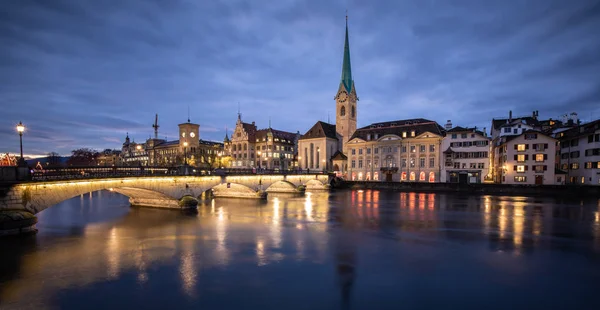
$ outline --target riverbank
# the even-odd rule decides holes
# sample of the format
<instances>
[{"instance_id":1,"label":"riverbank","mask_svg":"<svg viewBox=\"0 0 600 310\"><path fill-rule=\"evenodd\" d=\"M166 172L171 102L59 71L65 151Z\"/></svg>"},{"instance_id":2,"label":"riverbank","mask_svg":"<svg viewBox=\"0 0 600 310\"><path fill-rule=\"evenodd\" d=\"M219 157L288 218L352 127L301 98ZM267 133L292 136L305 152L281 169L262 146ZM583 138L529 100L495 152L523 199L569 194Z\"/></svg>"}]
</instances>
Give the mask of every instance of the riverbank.
<instances>
[{"instance_id":1,"label":"riverbank","mask_svg":"<svg viewBox=\"0 0 600 310\"><path fill-rule=\"evenodd\" d=\"M600 186L589 186L553 185L522 185L500 184L468 184L446 183L430 183L408 182L388 182L366 181L345 181L337 185L336 188L357 189L371 189L390 190L410 192L450 192L480 194L507 195L532 195L555 196L585 196L600 197Z\"/></svg>"}]
</instances>

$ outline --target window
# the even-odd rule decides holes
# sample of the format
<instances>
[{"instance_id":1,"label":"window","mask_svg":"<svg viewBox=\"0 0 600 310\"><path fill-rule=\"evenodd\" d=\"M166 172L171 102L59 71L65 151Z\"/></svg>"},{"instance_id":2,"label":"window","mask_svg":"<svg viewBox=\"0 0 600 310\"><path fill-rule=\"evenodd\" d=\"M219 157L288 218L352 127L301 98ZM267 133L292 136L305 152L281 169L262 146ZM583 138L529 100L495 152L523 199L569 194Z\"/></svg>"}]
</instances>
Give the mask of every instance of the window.
<instances>
[{"instance_id":1,"label":"window","mask_svg":"<svg viewBox=\"0 0 600 310\"><path fill-rule=\"evenodd\" d=\"M518 155L514 155L517 156L517 162L525 162L526 158L525 160L525 156L524 154L520 154Z\"/></svg>"},{"instance_id":2,"label":"window","mask_svg":"<svg viewBox=\"0 0 600 310\"><path fill-rule=\"evenodd\" d=\"M420 153L424 153L426 150L426 146L424 145L420 145L419 148Z\"/></svg>"},{"instance_id":3,"label":"window","mask_svg":"<svg viewBox=\"0 0 600 310\"><path fill-rule=\"evenodd\" d=\"M547 159L547 154L535 154L535 161L538 162L542 162Z\"/></svg>"},{"instance_id":4,"label":"window","mask_svg":"<svg viewBox=\"0 0 600 310\"><path fill-rule=\"evenodd\" d=\"M371 140L371 135L369 134L367 134L366 138L368 141Z\"/></svg>"},{"instance_id":5,"label":"window","mask_svg":"<svg viewBox=\"0 0 600 310\"><path fill-rule=\"evenodd\" d=\"M411 137L415 137L415 131L413 131L415 130L411 131Z\"/></svg>"},{"instance_id":6,"label":"window","mask_svg":"<svg viewBox=\"0 0 600 310\"><path fill-rule=\"evenodd\" d=\"M579 169L579 163L572 163L571 166L571 170L575 170Z\"/></svg>"},{"instance_id":7,"label":"window","mask_svg":"<svg viewBox=\"0 0 600 310\"><path fill-rule=\"evenodd\" d=\"M564 163L566 164L562 164L561 167L562 170L567 170L568 168L568 164Z\"/></svg>"},{"instance_id":8,"label":"window","mask_svg":"<svg viewBox=\"0 0 600 310\"><path fill-rule=\"evenodd\" d=\"M429 168L434 168L435 164L435 159L434 157L430 157L429 160Z\"/></svg>"},{"instance_id":9,"label":"window","mask_svg":"<svg viewBox=\"0 0 600 310\"><path fill-rule=\"evenodd\" d=\"M401 161L401 167L405 168L407 163L407 159L406 158L402 158Z\"/></svg>"},{"instance_id":10,"label":"window","mask_svg":"<svg viewBox=\"0 0 600 310\"><path fill-rule=\"evenodd\" d=\"M535 165L534 167L534 171L537 173L542 173L547 170L547 166L545 165Z\"/></svg>"},{"instance_id":11,"label":"window","mask_svg":"<svg viewBox=\"0 0 600 310\"><path fill-rule=\"evenodd\" d=\"M524 168L527 167L523 165L520 165L516 166L516 172L520 172L521 173L525 172L526 169Z\"/></svg>"},{"instance_id":12,"label":"window","mask_svg":"<svg viewBox=\"0 0 600 310\"><path fill-rule=\"evenodd\" d=\"M475 169L476 167L476 163L470 163L469 168L471 169Z\"/></svg>"},{"instance_id":13,"label":"window","mask_svg":"<svg viewBox=\"0 0 600 310\"><path fill-rule=\"evenodd\" d=\"M412 158L410 160L410 167L413 168L415 167L415 160L416 159Z\"/></svg>"},{"instance_id":14,"label":"window","mask_svg":"<svg viewBox=\"0 0 600 310\"><path fill-rule=\"evenodd\" d=\"M356 150L355 149L351 149L351 154L354 155L356 154Z\"/></svg>"},{"instance_id":15,"label":"window","mask_svg":"<svg viewBox=\"0 0 600 310\"><path fill-rule=\"evenodd\" d=\"M579 158L580 154L580 152L578 151L573 151L575 152L571 152L570 155L571 158Z\"/></svg>"},{"instance_id":16,"label":"window","mask_svg":"<svg viewBox=\"0 0 600 310\"><path fill-rule=\"evenodd\" d=\"M397 153L398 151L398 147L396 147L398 146L394 147L394 153Z\"/></svg>"},{"instance_id":17,"label":"window","mask_svg":"<svg viewBox=\"0 0 600 310\"><path fill-rule=\"evenodd\" d=\"M356 168L355 164L355 160L352 160L351 162L351 166L352 168Z\"/></svg>"},{"instance_id":18,"label":"window","mask_svg":"<svg viewBox=\"0 0 600 310\"><path fill-rule=\"evenodd\" d=\"M525 134L525 140L532 140L537 139L537 135L536 133L532 133L530 134Z\"/></svg>"},{"instance_id":19,"label":"window","mask_svg":"<svg viewBox=\"0 0 600 310\"><path fill-rule=\"evenodd\" d=\"M460 163L459 162L455 162L454 165L454 169L460 169Z\"/></svg>"},{"instance_id":20,"label":"window","mask_svg":"<svg viewBox=\"0 0 600 310\"><path fill-rule=\"evenodd\" d=\"M451 137L452 139L456 139L457 138L457 134L452 134Z\"/></svg>"},{"instance_id":21,"label":"window","mask_svg":"<svg viewBox=\"0 0 600 310\"><path fill-rule=\"evenodd\" d=\"M416 146L415 145L411 145L410 147L410 151L411 153L415 153L416 151Z\"/></svg>"},{"instance_id":22,"label":"window","mask_svg":"<svg viewBox=\"0 0 600 310\"><path fill-rule=\"evenodd\" d=\"M434 144L430 144L429 147L429 152L433 153L434 151L435 153L435 146Z\"/></svg>"},{"instance_id":23,"label":"window","mask_svg":"<svg viewBox=\"0 0 600 310\"><path fill-rule=\"evenodd\" d=\"M485 167L485 163L478 163L477 165L479 166L476 168L480 169L484 169Z\"/></svg>"},{"instance_id":24,"label":"window","mask_svg":"<svg viewBox=\"0 0 600 310\"><path fill-rule=\"evenodd\" d=\"M351 108L351 117L354 118L355 116L355 108L353 105Z\"/></svg>"},{"instance_id":25,"label":"window","mask_svg":"<svg viewBox=\"0 0 600 310\"><path fill-rule=\"evenodd\" d=\"M406 138L407 137L407 133L405 132L403 132L402 135L403 138Z\"/></svg>"},{"instance_id":26,"label":"window","mask_svg":"<svg viewBox=\"0 0 600 310\"><path fill-rule=\"evenodd\" d=\"M401 152L404 153L406 153L407 149L406 145L403 145L401 148Z\"/></svg>"},{"instance_id":27,"label":"window","mask_svg":"<svg viewBox=\"0 0 600 310\"><path fill-rule=\"evenodd\" d=\"M425 181L425 176L426 178L425 172L420 172L419 179L419 181Z\"/></svg>"},{"instance_id":28,"label":"window","mask_svg":"<svg viewBox=\"0 0 600 310\"><path fill-rule=\"evenodd\" d=\"M410 172L410 180L413 181L415 180L416 176L415 172Z\"/></svg>"},{"instance_id":29,"label":"window","mask_svg":"<svg viewBox=\"0 0 600 310\"><path fill-rule=\"evenodd\" d=\"M375 148L374 151L375 154L378 154L379 152L379 148Z\"/></svg>"},{"instance_id":30,"label":"window","mask_svg":"<svg viewBox=\"0 0 600 310\"><path fill-rule=\"evenodd\" d=\"M467 139L467 134L466 133L462 133L461 136L461 138L465 139L466 137Z\"/></svg>"},{"instance_id":31,"label":"window","mask_svg":"<svg viewBox=\"0 0 600 310\"><path fill-rule=\"evenodd\" d=\"M371 154L371 149L369 148L366 149L366 154Z\"/></svg>"},{"instance_id":32,"label":"window","mask_svg":"<svg viewBox=\"0 0 600 310\"><path fill-rule=\"evenodd\" d=\"M358 154L361 155L363 154L363 149L361 148L359 149L358 150Z\"/></svg>"},{"instance_id":33,"label":"window","mask_svg":"<svg viewBox=\"0 0 600 310\"><path fill-rule=\"evenodd\" d=\"M504 129L504 133L510 133L511 132L511 128L507 127L505 128Z\"/></svg>"},{"instance_id":34,"label":"window","mask_svg":"<svg viewBox=\"0 0 600 310\"><path fill-rule=\"evenodd\" d=\"M345 116L346 112L345 108L343 105L340 110L340 116Z\"/></svg>"},{"instance_id":35,"label":"window","mask_svg":"<svg viewBox=\"0 0 600 310\"><path fill-rule=\"evenodd\" d=\"M515 182L526 182L527 177L525 176L515 176L514 179Z\"/></svg>"},{"instance_id":36,"label":"window","mask_svg":"<svg viewBox=\"0 0 600 310\"><path fill-rule=\"evenodd\" d=\"M420 168L424 168L425 166L425 158L420 158L419 162L419 166Z\"/></svg>"},{"instance_id":37,"label":"window","mask_svg":"<svg viewBox=\"0 0 600 310\"><path fill-rule=\"evenodd\" d=\"M525 151L527 149L526 144L518 144L517 146L516 144L517 151Z\"/></svg>"},{"instance_id":38,"label":"window","mask_svg":"<svg viewBox=\"0 0 600 310\"><path fill-rule=\"evenodd\" d=\"M363 161L364 160L360 159L358 161L358 168L363 168Z\"/></svg>"}]
</instances>

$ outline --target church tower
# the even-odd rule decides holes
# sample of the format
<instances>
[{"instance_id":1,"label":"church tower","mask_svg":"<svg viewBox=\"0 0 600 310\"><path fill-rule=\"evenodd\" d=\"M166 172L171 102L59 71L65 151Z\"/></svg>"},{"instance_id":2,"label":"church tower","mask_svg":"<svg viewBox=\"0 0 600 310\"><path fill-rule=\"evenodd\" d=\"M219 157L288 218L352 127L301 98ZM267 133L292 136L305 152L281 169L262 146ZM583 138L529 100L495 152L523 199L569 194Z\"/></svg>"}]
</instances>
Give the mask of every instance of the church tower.
<instances>
[{"instance_id":1,"label":"church tower","mask_svg":"<svg viewBox=\"0 0 600 310\"><path fill-rule=\"evenodd\" d=\"M336 105L336 131L342 138L343 149L346 150L346 144L357 128L357 103L358 99L355 88L354 82L352 78L350 56L348 32L348 18L346 15L346 24L343 62L341 79L337 93L335 97Z\"/></svg>"}]
</instances>

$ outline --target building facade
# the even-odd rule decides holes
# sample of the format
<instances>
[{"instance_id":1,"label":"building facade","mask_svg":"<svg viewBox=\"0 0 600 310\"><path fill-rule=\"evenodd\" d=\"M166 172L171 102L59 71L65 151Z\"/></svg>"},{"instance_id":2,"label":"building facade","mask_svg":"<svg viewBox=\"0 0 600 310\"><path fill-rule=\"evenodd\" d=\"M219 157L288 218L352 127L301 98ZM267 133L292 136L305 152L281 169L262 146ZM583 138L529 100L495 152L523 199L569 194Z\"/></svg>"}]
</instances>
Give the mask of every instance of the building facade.
<instances>
[{"instance_id":1,"label":"building facade","mask_svg":"<svg viewBox=\"0 0 600 310\"><path fill-rule=\"evenodd\" d=\"M341 148L341 141L342 137L335 131L337 126L319 121L299 139L298 146L298 160L300 169L307 170L338 171L342 171L345 167L334 166L332 160L334 156Z\"/></svg>"},{"instance_id":2,"label":"building facade","mask_svg":"<svg viewBox=\"0 0 600 310\"><path fill-rule=\"evenodd\" d=\"M440 160L440 153L441 143L444 136L444 129L434 121L423 119L409 119L387 122L375 123L357 130L353 135L348 143L348 173L346 177L351 180L382 181L435 182L439 182L441 173Z\"/></svg>"},{"instance_id":3,"label":"building facade","mask_svg":"<svg viewBox=\"0 0 600 310\"><path fill-rule=\"evenodd\" d=\"M600 119L599 120L576 126L566 131L561 132L559 140L560 142L560 169L566 172L566 181L568 184L589 185L600 185Z\"/></svg>"},{"instance_id":4,"label":"building facade","mask_svg":"<svg viewBox=\"0 0 600 310\"><path fill-rule=\"evenodd\" d=\"M531 185L554 184L564 184L561 174L557 176L555 169L555 159L557 140L538 131L530 130L517 135L507 136L500 140L498 140L498 144L494 146L494 167L496 171L496 182L504 184L527 184Z\"/></svg>"},{"instance_id":5,"label":"building facade","mask_svg":"<svg viewBox=\"0 0 600 310\"><path fill-rule=\"evenodd\" d=\"M459 183L483 183L490 174L491 158L490 154L491 140L484 131L480 131L475 128L466 128L457 126L448 130L442 141L442 172L440 178L440 182Z\"/></svg>"},{"instance_id":6,"label":"building facade","mask_svg":"<svg viewBox=\"0 0 600 310\"><path fill-rule=\"evenodd\" d=\"M226 135L225 145L226 144L225 154L231 157L231 168L252 168L282 170L292 170L297 169L297 149L299 133L293 133L270 128L258 130L254 122L250 123L244 123L238 114L238 119L230 140Z\"/></svg>"}]
</instances>

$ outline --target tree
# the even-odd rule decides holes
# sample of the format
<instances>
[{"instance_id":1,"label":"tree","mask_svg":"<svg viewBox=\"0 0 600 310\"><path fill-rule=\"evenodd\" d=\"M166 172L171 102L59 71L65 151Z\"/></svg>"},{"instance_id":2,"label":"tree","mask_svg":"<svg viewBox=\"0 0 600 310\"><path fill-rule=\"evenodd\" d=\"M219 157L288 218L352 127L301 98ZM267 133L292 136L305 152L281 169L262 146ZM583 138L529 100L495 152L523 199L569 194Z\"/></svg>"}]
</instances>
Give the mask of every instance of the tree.
<instances>
[{"instance_id":1,"label":"tree","mask_svg":"<svg viewBox=\"0 0 600 310\"><path fill-rule=\"evenodd\" d=\"M99 153L93 149L85 148L81 148L72 151L72 154L67 163L68 166L91 166L96 165L97 157L98 159Z\"/></svg>"},{"instance_id":2,"label":"tree","mask_svg":"<svg viewBox=\"0 0 600 310\"><path fill-rule=\"evenodd\" d=\"M60 155L56 152L51 152L47 154L47 167L51 168L54 167L60 167L61 165L61 159Z\"/></svg>"}]
</instances>

